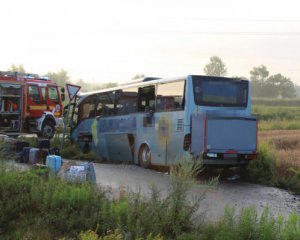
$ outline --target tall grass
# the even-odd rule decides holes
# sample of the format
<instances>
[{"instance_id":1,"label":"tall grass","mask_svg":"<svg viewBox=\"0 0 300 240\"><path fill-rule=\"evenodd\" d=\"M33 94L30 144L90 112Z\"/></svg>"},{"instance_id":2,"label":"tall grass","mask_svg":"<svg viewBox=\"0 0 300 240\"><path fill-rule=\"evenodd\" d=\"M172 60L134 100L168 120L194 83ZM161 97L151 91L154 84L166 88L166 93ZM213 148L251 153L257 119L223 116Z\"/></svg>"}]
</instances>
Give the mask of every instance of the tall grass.
<instances>
[{"instance_id":1,"label":"tall grass","mask_svg":"<svg viewBox=\"0 0 300 240\"><path fill-rule=\"evenodd\" d=\"M266 213L259 219L254 208L245 209L234 218L234 211L230 209L225 209L225 217L215 224L210 224L198 214L198 209L200 202L192 202L187 199L187 192L194 181L187 173L196 174L198 168L191 159L192 167L184 162L183 169L175 168L173 177L174 181L166 195L162 196L154 186L149 197L145 198L139 193L128 193L121 198L112 200L109 196L109 192L88 184L68 183L50 176L46 178L42 178L33 172L19 172L12 170L8 171L4 168L0 168L0 239L57 239L61 238L68 239L153 239L157 240L166 239L300 239L300 216L296 214L291 215L289 219L275 218ZM189 179L185 183L184 179Z\"/></svg>"},{"instance_id":2,"label":"tall grass","mask_svg":"<svg viewBox=\"0 0 300 240\"><path fill-rule=\"evenodd\" d=\"M298 106L270 106L256 105L252 107L252 112L257 118L259 122L258 126L260 131L261 130L291 130L300 129L300 105Z\"/></svg>"},{"instance_id":3,"label":"tall grass","mask_svg":"<svg viewBox=\"0 0 300 240\"><path fill-rule=\"evenodd\" d=\"M298 175L300 168L300 152L299 148L300 144L300 133L295 132L292 134L287 131L283 132L278 131L277 133L271 132L264 132L260 134L260 142L258 150L258 156L257 160L251 161L245 172L249 181L288 189L300 194L300 179Z\"/></svg>"},{"instance_id":4,"label":"tall grass","mask_svg":"<svg viewBox=\"0 0 300 240\"><path fill-rule=\"evenodd\" d=\"M33 172L19 172L12 170L8 171L4 168L0 168L0 235L4 238L18 239L23 238L53 239L60 237L64 237L67 232L67 237L74 237L81 231L86 231L89 229L97 229L100 236L105 235L115 229L119 229L120 233L128 239L146 238L150 236L158 236L161 234L168 238L175 238L184 232L190 231L196 226L194 215L199 204L198 202L191 204L187 199L188 186L190 183L185 184L179 181L171 185L169 192L163 198L157 188L153 187L150 198L145 198L138 193L129 193L121 199L113 201L108 197L103 189L87 184L71 184L63 181L51 176L48 178L42 178ZM195 175L196 171L192 168L189 168Z\"/></svg>"}]
</instances>

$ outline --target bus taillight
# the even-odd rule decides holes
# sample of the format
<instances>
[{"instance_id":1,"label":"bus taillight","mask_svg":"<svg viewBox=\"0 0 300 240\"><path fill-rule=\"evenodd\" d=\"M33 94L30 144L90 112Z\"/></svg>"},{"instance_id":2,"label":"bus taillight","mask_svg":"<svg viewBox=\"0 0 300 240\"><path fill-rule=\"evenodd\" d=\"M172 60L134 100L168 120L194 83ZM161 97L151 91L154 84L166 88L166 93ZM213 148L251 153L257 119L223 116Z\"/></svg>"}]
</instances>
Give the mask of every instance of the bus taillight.
<instances>
[{"instance_id":1,"label":"bus taillight","mask_svg":"<svg viewBox=\"0 0 300 240\"><path fill-rule=\"evenodd\" d=\"M191 134L189 133L190 134L186 134L184 137L183 149L186 151L189 150L191 143Z\"/></svg>"}]
</instances>

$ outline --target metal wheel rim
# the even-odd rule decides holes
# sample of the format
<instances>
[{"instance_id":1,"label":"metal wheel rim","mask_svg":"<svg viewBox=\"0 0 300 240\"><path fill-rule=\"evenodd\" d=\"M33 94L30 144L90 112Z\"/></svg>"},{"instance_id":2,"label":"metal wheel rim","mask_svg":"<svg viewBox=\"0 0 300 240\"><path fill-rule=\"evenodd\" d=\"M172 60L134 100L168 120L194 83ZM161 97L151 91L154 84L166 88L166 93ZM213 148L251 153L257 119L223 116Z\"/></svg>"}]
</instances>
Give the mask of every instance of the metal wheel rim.
<instances>
[{"instance_id":1,"label":"metal wheel rim","mask_svg":"<svg viewBox=\"0 0 300 240\"><path fill-rule=\"evenodd\" d=\"M46 137L51 137L53 133L53 129L50 125L46 125L43 130L43 135Z\"/></svg>"},{"instance_id":2,"label":"metal wheel rim","mask_svg":"<svg viewBox=\"0 0 300 240\"><path fill-rule=\"evenodd\" d=\"M151 157L151 153L149 148L148 146L144 146L141 151L141 161L145 163L151 162L150 161Z\"/></svg>"}]
</instances>

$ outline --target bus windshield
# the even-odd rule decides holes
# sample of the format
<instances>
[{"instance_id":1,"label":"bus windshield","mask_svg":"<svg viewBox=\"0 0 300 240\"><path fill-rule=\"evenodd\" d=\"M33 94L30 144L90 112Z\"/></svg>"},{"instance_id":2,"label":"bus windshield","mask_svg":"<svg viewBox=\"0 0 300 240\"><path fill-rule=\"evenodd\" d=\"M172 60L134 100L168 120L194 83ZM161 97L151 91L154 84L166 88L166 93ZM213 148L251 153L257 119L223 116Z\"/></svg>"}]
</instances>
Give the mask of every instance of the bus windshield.
<instances>
[{"instance_id":1,"label":"bus windshield","mask_svg":"<svg viewBox=\"0 0 300 240\"><path fill-rule=\"evenodd\" d=\"M247 81L243 80L238 80L219 77L194 76L193 79L194 99L196 104L202 106L232 107L247 107L248 91L248 85Z\"/></svg>"}]
</instances>

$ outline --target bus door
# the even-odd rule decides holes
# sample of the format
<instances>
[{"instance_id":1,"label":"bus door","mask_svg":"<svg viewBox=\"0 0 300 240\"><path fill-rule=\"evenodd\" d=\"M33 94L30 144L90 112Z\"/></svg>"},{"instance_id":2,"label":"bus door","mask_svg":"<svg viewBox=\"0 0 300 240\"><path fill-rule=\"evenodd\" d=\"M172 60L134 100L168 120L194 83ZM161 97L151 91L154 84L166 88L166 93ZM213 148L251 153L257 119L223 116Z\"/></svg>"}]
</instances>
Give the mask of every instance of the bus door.
<instances>
[{"instance_id":1,"label":"bus door","mask_svg":"<svg viewBox=\"0 0 300 240\"><path fill-rule=\"evenodd\" d=\"M148 167L152 164L157 165L165 165L166 154L165 149L165 145L161 145L161 143L157 141L156 132L155 128L156 128L155 100L155 86L154 85L150 86L139 88L138 93L138 111L142 114L138 114L137 125L137 144L136 148L137 154L137 159L139 164L144 167Z\"/></svg>"}]
</instances>

